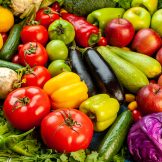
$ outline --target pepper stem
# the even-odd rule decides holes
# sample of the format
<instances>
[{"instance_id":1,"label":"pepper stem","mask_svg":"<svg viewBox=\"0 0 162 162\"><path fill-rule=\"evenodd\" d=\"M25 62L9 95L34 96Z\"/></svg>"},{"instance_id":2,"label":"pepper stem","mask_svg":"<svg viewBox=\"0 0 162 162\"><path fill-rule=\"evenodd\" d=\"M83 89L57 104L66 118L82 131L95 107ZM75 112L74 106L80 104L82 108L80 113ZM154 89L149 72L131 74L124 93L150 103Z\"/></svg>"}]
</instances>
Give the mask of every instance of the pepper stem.
<instances>
[{"instance_id":1,"label":"pepper stem","mask_svg":"<svg viewBox=\"0 0 162 162\"><path fill-rule=\"evenodd\" d=\"M89 46L91 46L97 43L99 39L99 36L95 34L92 34L89 39L88 42Z\"/></svg>"}]
</instances>

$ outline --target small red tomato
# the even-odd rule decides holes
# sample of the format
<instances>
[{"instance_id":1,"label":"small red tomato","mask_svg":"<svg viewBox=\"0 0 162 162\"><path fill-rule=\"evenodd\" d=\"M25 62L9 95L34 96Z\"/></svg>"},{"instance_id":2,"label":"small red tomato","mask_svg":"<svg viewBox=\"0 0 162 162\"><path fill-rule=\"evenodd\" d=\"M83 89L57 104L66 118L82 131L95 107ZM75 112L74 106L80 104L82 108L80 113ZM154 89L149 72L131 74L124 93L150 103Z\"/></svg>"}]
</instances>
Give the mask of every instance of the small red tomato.
<instances>
[{"instance_id":1,"label":"small red tomato","mask_svg":"<svg viewBox=\"0 0 162 162\"><path fill-rule=\"evenodd\" d=\"M29 64L30 67L37 66L35 65L43 66L47 63L48 57L48 55L45 49L40 43L36 42L29 42L25 44L20 48L19 52L18 56L19 54L19 61L21 65L26 66L26 64Z\"/></svg>"},{"instance_id":2,"label":"small red tomato","mask_svg":"<svg viewBox=\"0 0 162 162\"><path fill-rule=\"evenodd\" d=\"M134 121L137 121L142 118L141 113L137 110L136 109L132 111L132 114Z\"/></svg>"},{"instance_id":3,"label":"small red tomato","mask_svg":"<svg viewBox=\"0 0 162 162\"><path fill-rule=\"evenodd\" d=\"M24 44L28 42L38 42L42 44L42 45L46 45L46 44L48 40L48 32L46 28L43 25L37 24L33 25L25 25L22 30L20 34L21 35L21 39L23 43Z\"/></svg>"},{"instance_id":4,"label":"small red tomato","mask_svg":"<svg viewBox=\"0 0 162 162\"><path fill-rule=\"evenodd\" d=\"M51 74L49 73L48 69L42 66L35 66L32 68L28 67L27 69L26 67L25 75L23 75L22 80L23 80L26 82L22 84L23 87L32 86L36 86L42 88L43 88L43 85L51 78Z\"/></svg>"},{"instance_id":5,"label":"small red tomato","mask_svg":"<svg viewBox=\"0 0 162 162\"><path fill-rule=\"evenodd\" d=\"M86 149L89 145L92 139L93 133L93 124L92 122L87 115L80 111L76 109L57 109L59 110L55 110L47 115L42 121L41 126L41 136L44 142L48 147L56 150L60 152L71 152L76 151L82 149Z\"/></svg>"},{"instance_id":6,"label":"small red tomato","mask_svg":"<svg viewBox=\"0 0 162 162\"><path fill-rule=\"evenodd\" d=\"M7 119L11 124L14 127L20 130L25 131L26 131L35 127L39 126L42 120L50 111L50 100L47 94L42 89L38 87L30 86L31 87L27 87L19 88L9 93L9 94L5 100L4 104L3 109L4 114Z\"/></svg>"},{"instance_id":7,"label":"small red tomato","mask_svg":"<svg viewBox=\"0 0 162 162\"><path fill-rule=\"evenodd\" d=\"M18 64L19 64L19 55L17 54L13 56L12 61L13 63Z\"/></svg>"},{"instance_id":8,"label":"small red tomato","mask_svg":"<svg viewBox=\"0 0 162 162\"><path fill-rule=\"evenodd\" d=\"M101 37L98 42L98 44L97 42L98 46L105 46L109 43L107 43L107 39L105 37Z\"/></svg>"},{"instance_id":9,"label":"small red tomato","mask_svg":"<svg viewBox=\"0 0 162 162\"><path fill-rule=\"evenodd\" d=\"M3 43L5 43L8 37L7 33L3 32L1 34L3 39Z\"/></svg>"},{"instance_id":10,"label":"small red tomato","mask_svg":"<svg viewBox=\"0 0 162 162\"><path fill-rule=\"evenodd\" d=\"M47 29L49 25L54 21L60 18L59 14L58 13L57 14L55 10L49 7L45 7L47 8L43 8L39 10L38 11L36 14L36 19L35 17L36 21L39 21L41 25L45 26Z\"/></svg>"}]
</instances>

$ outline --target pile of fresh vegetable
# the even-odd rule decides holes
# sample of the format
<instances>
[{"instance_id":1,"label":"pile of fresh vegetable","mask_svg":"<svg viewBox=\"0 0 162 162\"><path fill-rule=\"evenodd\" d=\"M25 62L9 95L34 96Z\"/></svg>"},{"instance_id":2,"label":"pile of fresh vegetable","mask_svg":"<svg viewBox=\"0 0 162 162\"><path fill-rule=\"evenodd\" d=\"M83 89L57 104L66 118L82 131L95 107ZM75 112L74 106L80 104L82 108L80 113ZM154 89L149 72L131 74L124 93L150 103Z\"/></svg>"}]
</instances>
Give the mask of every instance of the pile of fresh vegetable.
<instances>
[{"instance_id":1,"label":"pile of fresh vegetable","mask_svg":"<svg viewBox=\"0 0 162 162\"><path fill-rule=\"evenodd\" d=\"M71 0L2 0L0 4L0 116L0 161L22 162L52 162L52 161L63 162L162 162L162 157L162 67L161 69L162 61L162 2L157 0L99 0L87 0L83 1Z\"/></svg>"}]
</instances>

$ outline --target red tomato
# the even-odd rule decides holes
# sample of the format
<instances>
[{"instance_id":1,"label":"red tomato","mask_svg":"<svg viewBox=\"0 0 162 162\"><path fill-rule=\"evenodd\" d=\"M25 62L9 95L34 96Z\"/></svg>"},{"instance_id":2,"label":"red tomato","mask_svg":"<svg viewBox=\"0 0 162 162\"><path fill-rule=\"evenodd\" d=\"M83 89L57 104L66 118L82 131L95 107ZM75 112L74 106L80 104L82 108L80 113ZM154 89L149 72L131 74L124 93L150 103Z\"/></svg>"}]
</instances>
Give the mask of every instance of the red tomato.
<instances>
[{"instance_id":1,"label":"red tomato","mask_svg":"<svg viewBox=\"0 0 162 162\"><path fill-rule=\"evenodd\" d=\"M3 43L5 43L8 37L7 33L3 32L1 34L3 39Z\"/></svg>"},{"instance_id":2,"label":"red tomato","mask_svg":"<svg viewBox=\"0 0 162 162\"><path fill-rule=\"evenodd\" d=\"M36 19L35 17L36 21L39 21L41 25L45 26L47 29L49 25L54 21L60 18L60 17L56 12L55 10L49 7L45 7L47 8L43 8L39 10L38 11L36 14Z\"/></svg>"},{"instance_id":3,"label":"red tomato","mask_svg":"<svg viewBox=\"0 0 162 162\"><path fill-rule=\"evenodd\" d=\"M41 88L32 86L30 87L19 88L9 93L9 94L5 100L3 108L4 114L7 119L12 125L14 127L20 130L26 131L35 127L39 126L42 120L50 111L50 101L48 96Z\"/></svg>"},{"instance_id":4,"label":"red tomato","mask_svg":"<svg viewBox=\"0 0 162 162\"><path fill-rule=\"evenodd\" d=\"M42 25L27 25L25 26L24 26L21 32L21 39L24 44L28 42L38 42L42 44L42 45L46 45L46 44L48 40L48 32L46 28Z\"/></svg>"},{"instance_id":5,"label":"red tomato","mask_svg":"<svg viewBox=\"0 0 162 162\"><path fill-rule=\"evenodd\" d=\"M52 6L51 8L55 11L58 12L60 12L61 8L59 2L57 1L55 1Z\"/></svg>"},{"instance_id":6,"label":"red tomato","mask_svg":"<svg viewBox=\"0 0 162 162\"><path fill-rule=\"evenodd\" d=\"M25 80L25 83L22 84L23 87L32 86L36 86L42 88L43 88L43 85L51 78L51 74L49 73L48 69L42 66L35 66L32 68L28 67L26 72L25 70L25 75L23 75L22 80Z\"/></svg>"},{"instance_id":7,"label":"red tomato","mask_svg":"<svg viewBox=\"0 0 162 162\"><path fill-rule=\"evenodd\" d=\"M106 38L105 37L101 37L98 42L98 44L97 42L98 46L106 46L108 44Z\"/></svg>"},{"instance_id":8,"label":"red tomato","mask_svg":"<svg viewBox=\"0 0 162 162\"><path fill-rule=\"evenodd\" d=\"M80 149L86 149L89 145L92 139L93 133L93 124L91 120L85 114L78 110L74 109L59 109L54 111L49 114L42 120L41 127L41 135L44 142L49 148L55 149L60 152L69 152L76 151Z\"/></svg>"},{"instance_id":9,"label":"red tomato","mask_svg":"<svg viewBox=\"0 0 162 162\"><path fill-rule=\"evenodd\" d=\"M13 56L12 61L13 63L18 64L19 64L19 55L17 54Z\"/></svg>"},{"instance_id":10,"label":"red tomato","mask_svg":"<svg viewBox=\"0 0 162 162\"><path fill-rule=\"evenodd\" d=\"M136 109L132 111L132 114L134 121L137 121L142 118L141 113L137 110Z\"/></svg>"},{"instance_id":11,"label":"red tomato","mask_svg":"<svg viewBox=\"0 0 162 162\"><path fill-rule=\"evenodd\" d=\"M39 43L37 42L29 42L25 44L19 49L19 60L20 64L24 65L29 64L30 67L37 66L35 65L39 66L43 66L47 63L48 57L48 55L45 48Z\"/></svg>"}]
</instances>

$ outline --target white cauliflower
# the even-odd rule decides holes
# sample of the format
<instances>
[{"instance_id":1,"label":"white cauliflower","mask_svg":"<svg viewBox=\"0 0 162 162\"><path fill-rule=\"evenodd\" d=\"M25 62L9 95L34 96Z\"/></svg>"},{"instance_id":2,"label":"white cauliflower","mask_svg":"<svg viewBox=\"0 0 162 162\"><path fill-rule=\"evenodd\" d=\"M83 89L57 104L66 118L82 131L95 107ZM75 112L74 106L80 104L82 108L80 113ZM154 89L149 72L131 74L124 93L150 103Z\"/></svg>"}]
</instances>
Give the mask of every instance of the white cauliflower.
<instances>
[{"instance_id":1,"label":"white cauliflower","mask_svg":"<svg viewBox=\"0 0 162 162\"><path fill-rule=\"evenodd\" d=\"M40 5L42 1L43 0L11 0L11 4L10 6L13 11L14 15L22 15L20 14L24 15L28 15L28 14L35 6L36 10L38 10Z\"/></svg>"}]
</instances>

